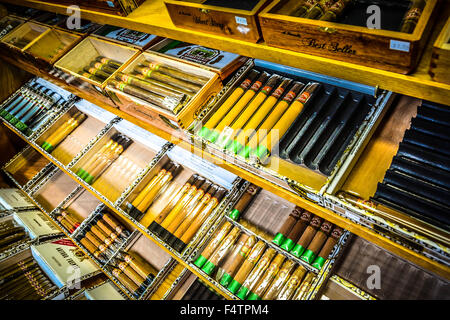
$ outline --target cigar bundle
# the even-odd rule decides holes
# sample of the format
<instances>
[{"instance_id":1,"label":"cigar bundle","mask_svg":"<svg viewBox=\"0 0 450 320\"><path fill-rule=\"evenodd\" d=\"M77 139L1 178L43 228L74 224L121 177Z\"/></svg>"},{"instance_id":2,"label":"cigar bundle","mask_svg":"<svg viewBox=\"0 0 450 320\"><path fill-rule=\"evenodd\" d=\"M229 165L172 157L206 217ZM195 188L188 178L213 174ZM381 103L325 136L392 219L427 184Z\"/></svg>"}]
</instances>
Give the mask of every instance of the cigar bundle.
<instances>
[{"instance_id":1,"label":"cigar bundle","mask_svg":"<svg viewBox=\"0 0 450 320\"><path fill-rule=\"evenodd\" d=\"M0 254L16 246L26 242L31 239L28 234L24 228L16 223L13 219L7 220L0 222Z\"/></svg>"},{"instance_id":2,"label":"cigar bundle","mask_svg":"<svg viewBox=\"0 0 450 320\"><path fill-rule=\"evenodd\" d=\"M117 70L122 64L121 62L102 56L98 56L95 60L91 61L88 65L78 72L81 75L97 82L102 83L107 80L111 75L117 71Z\"/></svg>"},{"instance_id":3,"label":"cigar bundle","mask_svg":"<svg viewBox=\"0 0 450 320\"><path fill-rule=\"evenodd\" d=\"M59 223L60 222L63 227L70 233L72 233L78 228L82 221L80 221L77 217L70 213L64 210L60 210L55 216L55 217Z\"/></svg>"},{"instance_id":4,"label":"cigar bundle","mask_svg":"<svg viewBox=\"0 0 450 320\"><path fill-rule=\"evenodd\" d=\"M177 114L186 103L208 82L208 78L188 73L182 69L166 65L160 62L144 60L134 67L133 71L128 73L122 73L120 72L115 75L115 79L110 81L109 84L116 89L133 96L171 112Z\"/></svg>"},{"instance_id":5,"label":"cigar bundle","mask_svg":"<svg viewBox=\"0 0 450 320\"><path fill-rule=\"evenodd\" d=\"M181 300L225 300L225 298L220 295L203 283L197 278L188 289L184 295Z\"/></svg>"},{"instance_id":6,"label":"cigar bundle","mask_svg":"<svg viewBox=\"0 0 450 320\"><path fill-rule=\"evenodd\" d=\"M146 289L153 281L158 273L156 269L137 253L133 252L120 251L117 256L108 263L108 267L116 278L138 299Z\"/></svg>"},{"instance_id":7,"label":"cigar bundle","mask_svg":"<svg viewBox=\"0 0 450 320\"><path fill-rule=\"evenodd\" d=\"M132 233L109 212L101 212L95 216L85 225L83 229L78 232L75 239L80 243L96 258L104 264L120 247L128 238ZM77 225L67 225L74 229Z\"/></svg>"},{"instance_id":8,"label":"cigar bundle","mask_svg":"<svg viewBox=\"0 0 450 320\"><path fill-rule=\"evenodd\" d=\"M0 110L0 116L26 135L28 136L39 128L50 119L56 115L67 101L58 93L49 88L48 88L36 81L32 81L21 88L9 99L7 103L3 104Z\"/></svg>"},{"instance_id":9,"label":"cigar bundle","mask_svg":"<svg viewBox=\"0 0 450 320\"><path fill-rule=\"evenodd\" d=\"M110 164L116 160L120 155L125 150L131 145L133 141L126 136L120 133L114 133L111 137L95 154L84 160L80 167L76 173L78 176L89 184L92 184Z\"/></svg>"},{"instance_id":10,"label":"cigar bundle","mask_svg":"<svg viewBox=\"0 0 450 320\"><path fill-rule=\"evenodd\" d=\"M227 190L211 182L197 174L193 174L190 179L173 194L166 205L150 225L148 229L157 235L164 241L180 253L192 239L205 221L222 200L226 194Z\"/></svg>"},{"instance_id":11,"label":"cigar bundle","mask_svg":"<svg viewBox=\"0 0 450 320\"><path fill-rule=\"evenodd\" d=\"M32 257L23 259L23 260L4 269L0 273L0 300L41 300L57 288L45 274Z\"/></svg>"}]
</instances>

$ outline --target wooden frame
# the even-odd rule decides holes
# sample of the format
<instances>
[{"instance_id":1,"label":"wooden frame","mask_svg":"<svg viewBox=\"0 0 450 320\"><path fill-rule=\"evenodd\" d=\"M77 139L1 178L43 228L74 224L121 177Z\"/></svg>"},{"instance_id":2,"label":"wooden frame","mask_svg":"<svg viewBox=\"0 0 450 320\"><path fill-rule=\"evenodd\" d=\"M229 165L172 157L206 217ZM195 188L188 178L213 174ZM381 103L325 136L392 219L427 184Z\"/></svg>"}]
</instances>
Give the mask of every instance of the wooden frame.
<instances>
[{"instance_id":1,"label":"wooden frame","mask_svg":"<svg viewBox=\"0 0 450 320\"><path fill-rule=\"evenodd\" d=\"M434 81L442 82L450 85L450 75L449 71L450 67L450 17L449 17L444 27L440 33L434 44L432 51L432 55L429 73Z\"/></svg>"}]
</instances>

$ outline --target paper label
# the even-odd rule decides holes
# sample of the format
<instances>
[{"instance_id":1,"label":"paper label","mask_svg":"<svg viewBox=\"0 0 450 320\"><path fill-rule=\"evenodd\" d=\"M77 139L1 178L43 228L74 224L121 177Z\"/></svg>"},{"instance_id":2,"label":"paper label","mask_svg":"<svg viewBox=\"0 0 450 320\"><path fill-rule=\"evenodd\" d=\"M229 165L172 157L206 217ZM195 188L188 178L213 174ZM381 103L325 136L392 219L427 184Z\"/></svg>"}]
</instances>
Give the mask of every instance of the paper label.
<instances>
[{"instance_id":1,"label":"paper label","mask_svg":"<svg viewBox=\"0 0 450 320\"><path fill-rule=\"evenodd\" d=\"M247 26L248 24L246 18L237 16L235 16L235 20L237 24L239 24Z\"/></svg>"},{"instance_id":2,"label":"paper label","mask_svg":"<svg viewBox=\"0 0 450 320\"><path fill-rule=\"evenodd\" d=\"M52 221L39 210L32 210L30 211L26 211L18 212L14 214L14 218L17 223L25 228L30 235L31 239L35 239L37 237L52 234L57 234L62 233L52 222Z\"/></svg>"},{"instance_id":3,"label":"paper label","mask_svg":"<svg viewBox=\"0 0 450 320\"><path fill-rule=\"evenodd\" d=\"M121 120L120 122L114 125L115 129L126 135L130 138L134 140L139 142L155 151L159 151L168 141L165 140L140 127L137 126L130 122L125 120Z\"/></svg>"},{"instance_id":4,"label":"paper label","mask_svg":"<svg viewBox=\"0 0 450 320\"><path fill-rule=\"evenodd\" d=\"M410 42L401 41L395 40L390 40L390 49L399 51L408 52L410 51Z\"/></svg>"},{"instance_id":5,"label":"paper label","mask_svg":"<svg viewBox=\"0 0 450 320\"><path fill-rule=\"evenodd\" d=\"M106 124L113 120L116 116L112 113L89 102L85 100L82 100L74 104L80 111L101 121Z\"/></svg>"},{"instance_id":6,"label":"paper label","mask_svg":"<svg viewBox=\"0 0 450 320\"><path fill-rule=\"evenodd\" d=\"M7 210L11 210L23 208L31 208L36 207L27 196L23 192L16 188L6 188L4 189L0 189L0 202L3 207Z\"/></svg>"}]
</instances>

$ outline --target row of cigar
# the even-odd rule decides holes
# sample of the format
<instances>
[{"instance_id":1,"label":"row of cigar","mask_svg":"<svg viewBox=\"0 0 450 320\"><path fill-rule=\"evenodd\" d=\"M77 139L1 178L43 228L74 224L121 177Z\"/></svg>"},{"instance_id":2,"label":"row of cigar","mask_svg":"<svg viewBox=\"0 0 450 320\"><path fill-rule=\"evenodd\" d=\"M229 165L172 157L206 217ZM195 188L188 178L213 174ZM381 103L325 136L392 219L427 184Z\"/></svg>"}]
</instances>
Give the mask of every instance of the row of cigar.
<instances>
[{"instance_id":1,"label":"row of cigar","mask_svg":"<svg viewBox=\"0 0 450 320\"><path fill-rule=\"evenodd\" d=\"M96 258L102 262L106 262L108 258L112 256L130 235L130 231L122 224L115 219L110 213L102 212L101 213L93 217L76 236L76 240L80 243ZM75 228L75 224L70 227Z\"/></svg>"},{"instance_id":2,"label":"row of cigar","mask_svg":"<svg viewBox=\"0 0 450 320\"><path fill-rule=\"evenodd\" d=\"M343 15L346 9L348 9L357 1L353 0L290 0L276 12L278 14L325 21L338 21ZM405 14L400 28L400 32L409 33L413 32L417 23L426 4L426 0L413 0L411 6ZM391 1L384 1L387 3Z\"/></svg>"},{"instance_id":3,"label":"row of cigar","mask_svg":"<svg viewBox=\"0 0 450 320\"><path fill-rule=\"evenodd\" d=\"M225 300L225 298L218 294L214 291L204 284L197 278L189 288L181 299L182 300Z\"/></svg>"},{"instance_id":4,"label":"row of cigar","mask_svg":"<svg viewBox=\"0 0 450 320\"><path fill-rule=\"evenodd\" d=\"M209 118L197 134L222 148L245 158L250 158L265 163L271 153L272 149L286 132L319 87L319 83L312 82L305 84L279 75L253 69L248 73L240 84L219 107L215 113Z\"/></svg>"},{"instance_id":5,"label":"row of cigar","mask_svg":"<svg viewBox=\"0 0 450 320\"><path fill-rule=\"evenodd\" d=\"M166 205L148 228L152 232L157 235L165 242L180 253L193 238L202 225L222 200L226 193L225 189L209 181L198 174L193 174L186 183L173 193Z\"/></svg>"},{"instance_id":6,"label":"row of cigar","mask_svg":"<svg viewBox=\"0 0 450 320\"><path fill-rule=\"evenodd\" d=\"M272 242L281 248L315 267L320 270L326 261L329 255L344 232L340 227L335 226L331 223L297 206L290 214L278 231Z\"/></svg>"},{"instance_id":7,"label":"row of cigar","mask_svg":"<svg viewBox=\"0 0 450 320\"><path fill-rule=\"evenodd\" d=\"M104 143L96 153L90 157L85 159L76 173L79 177L89 184L92 184L99 175L115 160L119 157L121 153L129 147L133 141L128 137L120 133L114 133L108 141Z\"/></svg>"},{"instance_id":8,"label":"row of cigar","mask_svg":"<svg viewBox=\"0 0 450 320\"><path fill-rule=\"evenodd\" d=\"M57 145L63 141L66 137L82 123L87 117L84 113L78 111L60 126L52 133L46 139L43 143L41 147L45 150L50 153L55 149Z\"/></svg>"},{"instance_id":9,"label":"row of cigar","mask_svg":"<svg viewBox=\"0 0 450 320\"><path fill-rule=\"evenodd\" d=\"M119 67L123 64L119 62L102 56L98 56L95 60L91 61L88 66L86 66L81 70L78 73L83 76L97 82L102 83L108 79L112 74L116 72Z\"/></svg>"},{"instance_id":10,"label":"row of cigar","mask_svg":"<svg viewBox=\"0 0 450 320\"><path fill-rule=\"evenodd\" d=\"M1 108L0 112L0 116L21 131L28 135L32 131L36 129L50 117L51 117L56 106L60 105L66 101L57 93L36 82L31 84L18 91L16 95Z\"/></svg>"},{"instance_id":11,"label":"row of cigar","mask_svg":"<svg viewBox=\"0 0 450 320\"><path fill-rule=\"evenodd\" d=\"M152 282L155 278L157 274L157 270L138 254L134 252L129 252L121 251L114 259L112 262L108 263L108 266L111 271L112 275L118 279L135 297L139 297Z\"/></svg>"},{"instance_id":12,"label":"row of cigar","mask_svg":"<svg viewBox=\"0 0 450 320\"><path fill-rule=\"evenodd\" d=\"M23 227L18 225L12 220L7 220L0 223L0 253L4 252L20 244L25 243L29 240L29 236Z\"/></svg>"},{"instance_id":13,"label":"row of cigar","mask_svg":"<svg viewBox=\"0 0 450 320\"><path fill-rule=\"evenodd\" d=\"M169 291L172 285L180 275L185 269L184 265L177 263L173 268L164 278L164 279L153 294L150 296L150 300L162 300Z\"/></svg>"},{"instance_id":14,"label":"row of cigar","mask_svg":"<svg viewBox=\"0 0 450 320\"><path fill-rule=\"evenodd\" d=\"M0 273L0 300L41 300L58 288L56 287L45 274L32 257L29 257L18 262L4 269Z\"/></svg>"},{"instance_id":15,"label":"row of cigar","mask_svg":"<svg viewBox=\"0 0 450 320\"><path fill-rule=\"evenodd\" d=\"M267 246L262 240L258 240L255 236L246 234L239 227L233 226L231 222L225 221L193 264L199 268L205 273L215 278L223 286L243 300L299 300L305 298L314 278L314 273L310 272L302 265L297 265L295 261L287 259L286 256Z\"/></svg>"},{"instance_id":16,"label":"row of cigar","mask_svg":"<svg viewBox=\"0 0 450 320\"><path fill-rule=\"evenodd\" d=\"M119 90L148 102L167 110L176 114L185 103L192 97L208 82L208 78L198 75L194 75L175 67L166 65L162 63L145 60L136 66L132 72L128 74L118 72L113 80L108 83Z\"/></svg>"}]
</instances>

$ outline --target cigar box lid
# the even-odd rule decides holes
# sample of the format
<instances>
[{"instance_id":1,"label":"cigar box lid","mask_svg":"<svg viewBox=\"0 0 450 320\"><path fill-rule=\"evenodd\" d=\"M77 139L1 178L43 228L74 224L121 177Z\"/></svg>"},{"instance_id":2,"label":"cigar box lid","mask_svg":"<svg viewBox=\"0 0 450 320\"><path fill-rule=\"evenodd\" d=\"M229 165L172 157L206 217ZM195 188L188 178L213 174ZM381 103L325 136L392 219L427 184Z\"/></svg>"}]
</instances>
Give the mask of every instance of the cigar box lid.
<instances>
[{"instance_id":1,"label":"cigar box lid","mask_svg":"<svg viewBox=\"0 0 450 320\"><path fill-rule=\"evenodd\" d=\"M237 54L210 48L185 42L167 38L165 38L148 49L148 50L165 56L169 56L201 67L205 67L219 74L222 80L224 79L229 75L242 66L248 58L241 56Z\"/></svg>"},{"instance_id":2,"label":"cigar box lid","mask_svg":"<svg viewBox=\"0 0 450 320\"><path fill-rule=\"evenodd\" d=\"M64 238L42 244L30 246L34 258L50 279L60 288L64 286L72 287L76 286L78 281L98 272L99 270L91 260L68 238Z\"/></svg>"},{"instance_id":3,"label":"cigar box lid","mask_svg":"<svg viewBox=\"0 0 450 320\"><path fill-rule=\"evenodd\" d=\"M122 119L122 120L113 126L117 130L124 134L133 140L139 142L155 151L161 150L164 145L169 142L142 128L137 126L130 122Z\"/></svg>"},{"instance_id":4,"label":"cigar box lid","mask_svg":"<svg viewBox=\"0 0 450 320\"><path fill-rule=\"evenodd\" d=\"M160 39L159 37L155 35L128 29L110 25L104 25L93 33L94 36L105 39L110 40L124 44L132 45L132 46L137 48L144 49L152 45Z\"/></svg>"},{"instance_id":5,"label":"cigar box lid","mask_svg":"<svg viewBox=\"0 0 450 320\"><path fill-rule=\"evenodd\" d=\"M20 190L16 188L6 188L4 189L0 189L0 204L7 210L18 210L36 208L36 207L24 193Z\"/></svg>"},{"instance_id":6,"label":"cigar box lid","mask_svg":"<svg viewBox=\"0 0 450 320\"><path fill-rule=\"evenodd\" d=\"M62 234L61 230L46 216L41 211L37 210L30 210L28 211L23 211L14 213L14 220L20 225L24 227L30 236L31 240L41 236Z\"/></svg>"},{"instance_id":7,"label":"cigar box lid","mask_svg":"<svg viewBox=\"0 0 450 320\"><path fill-rule=\"evenodd\" d=\"M116 116L112 113L102 108L83 99L83 100L78 101L73 105L76 107L82 112L86 114L95 118L96 118L104 123L108 123L112 121Z\"/></svg>"},{"instance_id":8,"label":"cigar box lid","mask_svg":"<svg viewBox=\"0 0 450 320\"><path fill-rule=\"evenodd\" d=\"M109 282L107 282L97 287L91 289L87 289L85 292L85 297L89 300L126 300L121 293L120 293L115 285Z\"/></svg>"},{"instance_id":9,"label":"cigar box lid","mask_svg":"<svg viewBox=\"0 0 450 320\"><path fill-rule=\"evenodd\" d=\"M236 175L204 159L197 155L176 146L167 152L167 154L172 160L185 166L190 168L209 180L216 183L220 185L228 190L231 190L233 186L233 182L237 179Z\"/></svg>"}]
</instances>

